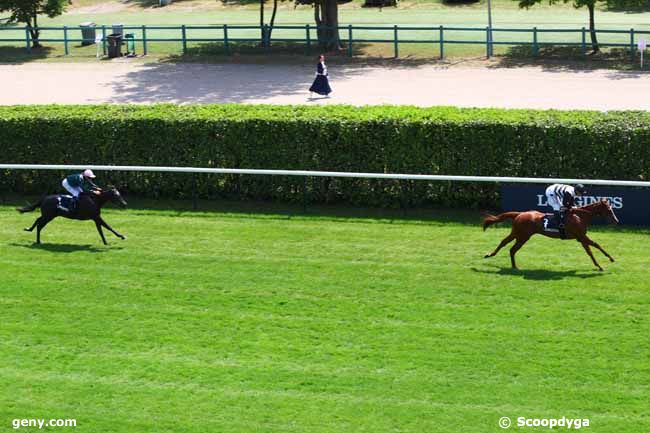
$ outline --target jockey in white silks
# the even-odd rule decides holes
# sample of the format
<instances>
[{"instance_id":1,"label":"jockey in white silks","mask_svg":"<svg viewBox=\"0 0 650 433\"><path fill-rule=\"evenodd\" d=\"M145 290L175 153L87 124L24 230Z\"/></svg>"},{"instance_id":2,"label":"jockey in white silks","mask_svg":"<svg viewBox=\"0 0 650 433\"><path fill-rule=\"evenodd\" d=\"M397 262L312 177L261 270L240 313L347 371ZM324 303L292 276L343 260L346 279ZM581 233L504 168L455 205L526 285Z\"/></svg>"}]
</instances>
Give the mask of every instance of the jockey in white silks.
<instances>
[{"instance_id":1,"label":"jockey in white silks","mask_svg":"<svg viewBox=\"0 0 650 433\"><path fill-rule=\"evenodd\" d=\"M573 186L561 184L555 184L548 186L545 192L548 205L551 206L558 220L560 229L564 229L566 214L566 210L567 210L575 206L575 197L584 195L586 191L585 187L581 184L577 184L575 187Z\"/></svg>"}]
</instances>

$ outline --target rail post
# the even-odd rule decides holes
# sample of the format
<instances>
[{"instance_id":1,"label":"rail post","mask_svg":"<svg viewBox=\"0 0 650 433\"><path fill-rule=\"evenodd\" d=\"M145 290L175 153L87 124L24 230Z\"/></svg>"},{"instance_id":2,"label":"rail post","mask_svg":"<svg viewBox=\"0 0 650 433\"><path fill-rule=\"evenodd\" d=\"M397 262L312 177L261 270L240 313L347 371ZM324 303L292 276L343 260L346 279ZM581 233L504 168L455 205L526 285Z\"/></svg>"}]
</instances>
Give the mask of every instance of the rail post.
<instances>
[{"instance_id":1,"label":"rail post","mask_svg":"<svg viewBox=\"0 0 650 433\"><path fill-rule=\"evenodd\" d=\"M583 56L587 57L585 56L587 55L586 38L586 28L584 27L582 27L581 32L582 30L581 34L582 40L581 38Z\"/></svg>"},{"instance_id":2,"label":"rail post","mask_svg":"<svg viewBox=\"0 0 650 433\"><path fill-rule=\"evenodd\" d=\"M142 36L143 50L143 54L146 55L148 54L147 43L146 29L146 25L142 25Z\"/></svg>"},{"instance_id":3,"label":"rail post","mask_svg":"<svg viewBox=\"0 0 650 433\"><path fill-rule=\"evenodd\" d=\"M353 56L353 46L352 48L353 39L352 26L350 23L348 26L348 56L351 57Z\"/></svg>"},{"instance_id":4,"label":"rail post","mask_svg":"<svg viewBox=\"0 0 650 433\"><path fill-rule=\"evenodd\" d=\"M303 180L302 189L303 194L302 201L303 213L307 213L308 198L307 183L307 176L303 176Z\"/></svg>"},{"instance_id":5,"label":"rail post","mask_svg":"<svg viewBox=\"0 0 650 433\"><path fill-rule=\"evenodd\" d=\"M103 55L106 56L107 52L107 44L106 35L107 37L106 30L106 26L104 25L102 25L102 47Z\"/></svg>"},{"instance_id":6,"label":"rail post","mask_svg":"<svg viewBox=\"0 0 650 433\"><path fill-rule=\"evenodd\" d=\"M230 54L228 39L228 29L227 24L224 24L223 27L223 34L224 46L225 54L228 55Z\"/></svg>"},{"instance_id":7,"label":"rail post","mask_svg":"<svg viewBox=\"0 0 650 433\"><path fill-rule=\"evenodd\" d=\"M192 204L193 210L197 210L198 208L198 203L197 190L198 184L197 179L197 175L195 172L193 175L193 185L192 200Z\"/></svg>"},{"instance_id":8,"label":"rail post","mask_svg":"<svg viewBox=\"0 0 650 433\"><path fill-rule=\"evenodd\" d=\"M489 59L491 57L490 46L490 28L488 25L486 28L486 57Z\"/></svg>"},{"instance_id":9,"label":"rail post","mask_svg":"<svg viewBox=\"0 0 650 433\"><path fill-rule=\"evenodd\" d=\"M64 46L64 52L66 56L69 55L68 33L68 28L67 26L63 26Z\"/></svg>"},{"instance_id":10,"label":"rail post","mask_svg":"<svg viewBox=\"0 0 650 433\"><path fill-rule=\"evenodd\" d=\"M394 25L394 58L398 58L399 57L398 44L398 26L396 25Z\"/></svg>"},{"instance_id":11,"label":"rail post","mask_svg":"<svg viewBox=\"0 0 650 433\"><path fill-rule=\"evenodd\" d=\"M184 25L181 26L182 34L182 51L184 55L187 54L187 50L186 31L186 26Z\"/></svg>"},{"instance_id":12,"label":"rail post","mask_svg":"<svg viewBox=\"0 0 650 433\"><path fill-rule=\"evenodd\" d=\"M440 60L443 60L444 58L444 28L441 24L439 27L439 36L440 56Z\"/></svg>"},{"instance_id":13,"label":"rail post","mask_svg":"<svg viewBox=\"0 0 650 433\"><path fill-rule=\"evenodd\" d=\"M631 28L630 31L630 57L632 62L634 61L635 57L635 32L633 28Z\"/></svg>"},{"instance_id":14,"label":"rail post","mask_svg":"<svg viewBox=\"0 0 650 433\"><path fill-rule=\"evenodd\" d=\"M400 205L402 212L402 216L405 217L407 216L407 201L405 191L405 183L409 181L403 180L398 180L400 189Z\"/></svg>"},{"instance_id":15,"label":"rail post","mask_svg":"<svg viewBox=\"0 0 650 433\"><path fill-rule=\"evenodd\" d=\"M537 27L533 27L533 56L536 57L538 56L539 51L538 40Z\"/></svg>"},{"instance_id":16,"label":"rail post","mask_svg":"<svg viewBox=\"0 0 650 433\"><path fill-rule=\"evenodd\" d=\"M311 55L311 42L310 29L310 25L308 24L307 23L305 27L306 35L306 53L308 56Z\"/></svg>"}]
</instances>

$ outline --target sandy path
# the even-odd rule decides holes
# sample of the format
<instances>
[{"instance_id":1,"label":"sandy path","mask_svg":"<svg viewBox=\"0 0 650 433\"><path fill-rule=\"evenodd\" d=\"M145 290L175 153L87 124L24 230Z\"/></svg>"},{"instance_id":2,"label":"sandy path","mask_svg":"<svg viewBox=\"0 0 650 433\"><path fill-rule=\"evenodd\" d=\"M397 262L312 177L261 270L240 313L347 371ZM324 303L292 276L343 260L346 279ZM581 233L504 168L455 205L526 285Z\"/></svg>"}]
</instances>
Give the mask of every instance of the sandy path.
<instances>
[{"instance_id":1,"label":"sandy path","mask_svg":"<svg viewBox=\"0 0 650 433\"><path fill-rule=\"evenodd\" d=\"M329 65L331 84L334 90L331 98L310 100L307 90L313 78L313 66L226 64L222 65L172 64L146 64L118 62L97 64L81 63L0 65L0 104L50 104L143 103L163 102L184 103L217 103L325 104L340 103L357 105L376 104L410 104L420 106L445 105L466 106L612 110L617 109L650 109L650 74L604 70L588 71L562 71L527 68L506 69L428 66L391 68Z\"/></svg>"}]
</instances>

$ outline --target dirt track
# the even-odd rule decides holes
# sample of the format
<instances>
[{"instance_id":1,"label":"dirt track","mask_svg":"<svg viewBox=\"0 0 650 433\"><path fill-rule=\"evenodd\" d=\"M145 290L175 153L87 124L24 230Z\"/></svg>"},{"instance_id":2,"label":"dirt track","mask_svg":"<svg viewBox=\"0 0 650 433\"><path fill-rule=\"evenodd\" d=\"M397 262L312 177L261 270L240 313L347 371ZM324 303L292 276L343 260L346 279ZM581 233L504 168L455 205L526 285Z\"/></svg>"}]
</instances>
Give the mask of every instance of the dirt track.
<instances>
[{"instance_id":1,"label":"dirt track","mask_svg":"<svg viewBox=\"0 0 650 433\"><path fill-rule=\"evenodd\" d=\"M408 104L420 106L445 105L466 106L611 110L616 109L650 109L650 73L621 72L608 70L580 71L562 71L531 67L510 69L427 66L389 68L347 65L343 66L329 64L331 84L334 90L332 97L309 100L308 88L313 78L313 66L223 64L219 65L177 64L149 64L119 62L115 63L32 63L20 65L0 65L0 104L50 104L145 103L163 102L184 103L217 103L325 104L340 103L357 105L378 104Z\"/></svg>"}]
</instances>

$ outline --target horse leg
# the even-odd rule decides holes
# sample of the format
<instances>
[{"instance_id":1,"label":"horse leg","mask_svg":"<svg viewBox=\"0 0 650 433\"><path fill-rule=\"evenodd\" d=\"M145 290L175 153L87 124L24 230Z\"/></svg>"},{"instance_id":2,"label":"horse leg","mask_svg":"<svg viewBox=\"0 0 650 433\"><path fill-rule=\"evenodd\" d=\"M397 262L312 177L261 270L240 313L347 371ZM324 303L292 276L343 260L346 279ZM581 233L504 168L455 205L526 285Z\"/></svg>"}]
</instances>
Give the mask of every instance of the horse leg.
<instances>
[{"instance_id":1,"label":"horse leg","mask_svg":"<svg viewBox=\"0 0 650 433\"><path fill-rule=\"evenodd\" d=\"M501 249L504 247L514 239L515 239L515 235L511 232L509 235L504 238L493 252L484 256L484 258L487 258L495 256L499 251Z\"/></svg>"},{"instance_id":2,"label":"horse leg","mask_svg":"<svg viewBox=\"0 0 650 433\"><path fill-rule=\"evenodd\" d=\"M610 261L610 262L614 262L615 261L613 257L606 252L600 245L585 235L585 239L589 244L590 245L596 248L604 254Z\"/></svg>"},{"instance_id":3,"label":"horse leg","mask_svg":"<svg viewBox=\"0 0 650 433\"><path fill-rule=\"evenodd\" d=\"M108 245L107 244L105 237L103 233L101 222L97 219L94 219L95 222L97 230L99 233L104 245Z\"/></svg>"},{"instance_id":4,"label":"horse leg","mask_svg":"<svg viewBox=\"0 0 650 433\"><path fill-rule=\"evenodd\" d=\"M31 227L23 229L25 230L23 231L32 232L34 229L42 219L42 216L37 218Z\"/></svg>"},{"instance_id":5,"label":"horse leg","mask_svg":"<svg viewBox=\"0 0 650 433\"><path fill-rule=\"evenodd\" d=\"M103 226L114 234L119 238L123 240L125 239L125 236L122 235L116 231L105 222L101 216L97 218L102 226Z\"/></svg>"},{"instance_id":6,"label":"horse leg","mask_svg":"<svg viewBox=\"0 0 650 433\"><path fill-rule=\"evenodd\" d=\"M37 244L40 244L40 235L41 231L53 218L46 219L43 215L41 218L40 216L37 226Z\"/></svg>"},{"instance_id":7,"label":"horse leg","mask_svg":"<svg viewBox=\"0 0 650 433\"><path fill-rule=\"evenodd\" d=\"M591 259L594 264L599 270L599 271L603 271L603 268L599 265L594 256L591 250L589 245L590 243L588 238L584 237L584 238L579 239L579 241Z\"/></svg>"},{"instance_id":8,"label":"horse leg","mask_svg":"<svg viewBox=\"0 0 650 433\"><path fill-rule=\"evenodd\" d=\"M515 255L522 246L527 242L530 237L525 237L527 238L518 238L516 242L510 250L510 254L512 267L514 269L518 269L515 259Z\"/></svg>"}]
</instances>

